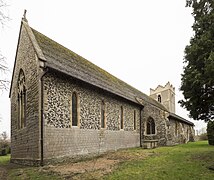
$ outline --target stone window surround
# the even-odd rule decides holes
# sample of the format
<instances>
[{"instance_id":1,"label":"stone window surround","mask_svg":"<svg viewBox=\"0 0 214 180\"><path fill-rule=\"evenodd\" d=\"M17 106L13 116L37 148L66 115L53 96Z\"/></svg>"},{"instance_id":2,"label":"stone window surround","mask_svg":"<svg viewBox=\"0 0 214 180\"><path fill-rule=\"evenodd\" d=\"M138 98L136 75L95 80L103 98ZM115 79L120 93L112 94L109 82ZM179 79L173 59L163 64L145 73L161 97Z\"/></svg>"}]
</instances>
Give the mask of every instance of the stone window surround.
<instances>
[{"instance_id":1,"label":"stone window surround","mask_svg":"<svg viewBox=\"0 0 214 180\"><path fill-rule=\"evenodd\" d=\"M20 69L17 83L17 88L18 86L17 93L17 98L18 96L17 101L18 112L17 125L17 129L22 129L26 127L26 111L27 99L27 95L26 91L27 91L25 80L25 75L23 69Z\"/></svg>"},{"instance_id":2,"label":"stone window surround","mask_svg":"<svg viewBox=\"0 0 214 180\"><path fill-rule=\"evenodd\" d=\"M101 111L100 125L100 129L106 129L106 104L104 98L101 102L101 109L100 107ZM102 117L103 119L103 128L102 125ZM102 113L103 110L103 115Z\"/></svg>"},{"instance_id":3,"label":"stone window surround","mask_svg":"<svg viewBox=\"0 0 214 180\"><path fill-rule=\"evenodd\" d=\"M144 133L145 136L156 136L157 134L156 124L155 127L155 133L153 134L147 134L147 124L148 120L152 119L154 122L155 125L155 121L150 115L145 122L144 125L145 128Z\"/></svg>"},{"instance_id":4,"label":"stone window surround","mask_svg":"<svg viewBox=\"0 0 214 180\"><path fill-rule=\"evenodd\" d=\"M124 130L124 107L122 106L120 106L120 130Z\"/></svg>"},{"instance_id":5,"label":"stone window surround","mask_svg":"<svg viewBox=\"0 0 214 180\"><path fill-rule=\"evenodd\" d=\"M70 99L70 127L73 128L79 128L80 126L80 99L78 93L75 91L73 91L71 96ZM75 92L77 99L77 126L73 126L72 123L72 97Z\"/></svg>"},{"instance_id":6,"label":"stone window surround","mask_svg":"<svg viewBox=\"0 0 214 180\"><path fill-rule=\"evenodd\" d=\"M157 100L160 104L162 101L161 94L158 94L158 100Z\"/></svg>"}]
</instances>

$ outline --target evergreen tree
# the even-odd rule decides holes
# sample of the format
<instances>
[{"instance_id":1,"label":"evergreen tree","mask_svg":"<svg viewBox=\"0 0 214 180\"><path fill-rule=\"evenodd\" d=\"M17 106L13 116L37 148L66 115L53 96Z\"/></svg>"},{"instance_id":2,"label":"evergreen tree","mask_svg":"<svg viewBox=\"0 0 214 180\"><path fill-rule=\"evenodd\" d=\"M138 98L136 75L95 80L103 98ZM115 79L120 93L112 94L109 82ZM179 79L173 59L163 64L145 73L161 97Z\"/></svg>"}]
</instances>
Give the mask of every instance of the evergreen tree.
<instances>
[{"instance_id":1,"label":"evergreen tree","mask_svg":"<svg viewBox=\"0 0 214 180\"><path fill-rule=\"evenodd\" d=\"M182 81L180 89L183 93L185 100L180 100L179 103L189 111L191 117L196 120L203 120L206 122L214 119L214 0L187 0L187 6L192 7L193 11L192 14L194 18L194 23L192 27L194 32L194 36L190 39L190 44L186 46L185 50L184 61L184 71L182 75Z\"/></svg>"},{"instance_id":2,"label":"evergreen tree","mask_svg":"<svg viewBox=\"0 0 214 180\"><path fill-rule=\"evenodd\" d=\"M214 121L209 121L207 125L207 131L208 141L210 145L214 145Z\"/></svg>"}]
</instances>

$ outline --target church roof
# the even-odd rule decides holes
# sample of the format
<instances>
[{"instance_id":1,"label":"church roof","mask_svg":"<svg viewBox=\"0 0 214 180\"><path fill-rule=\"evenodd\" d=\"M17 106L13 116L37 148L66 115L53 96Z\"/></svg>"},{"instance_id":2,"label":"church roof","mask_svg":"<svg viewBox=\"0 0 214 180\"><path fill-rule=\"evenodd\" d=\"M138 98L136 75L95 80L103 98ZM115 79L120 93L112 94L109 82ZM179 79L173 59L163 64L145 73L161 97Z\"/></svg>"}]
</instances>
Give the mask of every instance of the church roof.
<instances>
[{"instance_id":1,"label":"church roof","mask_svg":"<svg viewBox=\"0 0 214 180\"><path fill-rule=\"evenodd\" d=\"M169 119L172 118L182 122L186 122L184 123L194 126L194 123L191 122L181 117L176 114L173 113L169 113L169 117L168 115Z\"/></svg>"},{"instance_id":2,"label":"church roof","mask_svg":"<svg viewBox=\"0 0 214 180\"><path fill-rule=\"evenodd\" d=\"M144 105L144 103L149 103L164 110L167 110L163 105L151 98L147 95L141 92L123 81L117 78L101 68L95 65L89 61L77 54L44 35L32 28L28 26L27 22L22 22L27 26L26 29L31 30L30 34L34 36L33 38L34 44L40 46L34 49L39 49L40 59L45 61L45 66L51 68L83 81L93 85L107 91L124 98L138 104ZM138 100L141 99L141 101Z\"/></svg>"},{"instance_id":3,"label":"church roof","mask_svg":"<svg viewBox=\"0 0 214 180\"><path fill-rule=\"evenodd\" d=\"M144 106L148 103L157 107L163 110L168 111L162 104L145 94L133 87L121 80L117 78L101 68L95 65L89 61L51 39L34 29L29 26L25 17L22 21L20 29L25 28L30 38L39 60L45 62L45 67L55 70L75 78L107 91L121 97L138 104ZM180 121L186 122L187 124L194 125L193 123L173 113L169 113L169 118L172 117ZM9 96L11 96L12 82L11 84ZM12 80L13 82L14 70L13 70ZM16 57L15 62L14 67L16 63ZM19 40L18 43L19 46Z\"/></svg>"}]
</instances>

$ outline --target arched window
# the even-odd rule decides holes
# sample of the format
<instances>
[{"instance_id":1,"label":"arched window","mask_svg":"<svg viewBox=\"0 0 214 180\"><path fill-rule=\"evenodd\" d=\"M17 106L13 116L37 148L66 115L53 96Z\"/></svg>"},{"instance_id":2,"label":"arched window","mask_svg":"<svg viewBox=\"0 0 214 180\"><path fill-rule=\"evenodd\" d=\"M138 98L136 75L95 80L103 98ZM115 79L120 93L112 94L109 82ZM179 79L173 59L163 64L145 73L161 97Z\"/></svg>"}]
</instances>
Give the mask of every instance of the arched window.
<instances>
[{"instance_id":1,"label":"arched window","mask_svg":"<svg viewBox=\"0 0 214 180\"><path fill-rule=\"evenodd\" d=\"M158 95L158 102L162 103L161 102L161 95Z\"/></svg>"},{"instance_id":2,"label":"arched window","mask_svg":"<svg viewBox=\"0 0 214 180\"><path fill-rule=\"evenodd\" d=\"M136 110L134 110L134 130L136 130Z\"/></svg>"},{"instance_id":3,"label":"arched window","mask_svg":"<svg viewBox=\"0 0 214 180\"><path fill-rule=\"evenodd\" d=\"M18 106L18 127L17 125L18 129L20 129L26 127L26 101L27 103L26 94L25 77L23 70L21 69L19 73L17 85L18 89L18 102L17 100Z\"/></svg>"},{"instance_id":4,"label":"arched window","mask_svg":"<svg viewBox=\"0 0 214 180\"><path fill-rule=\"evenodd\" d=\"M120 123L120 129L123 129L124 127L124 119L123 115L124 117L123 106L121 106L121 110Z\"/></svg>"},{"instance_id":5,"label":"arched window","mask_svg":"<svg viewBox=\"0 0 214 180\"><path fill-rule=\"evenodd\" d=\"M149 117L146 123L146 134L155 134L155 124L154 119L150 117L150 119Z\"/></svg>"},{"instance_id":6,"label":"arched window","mask_svg":"<svg viewBox=\"0 0 214 180\"><path fill-rule=\"evenodd\" d=\"M101 128L105 128L106 127L106 123L105 112L105 104L104 100L102 100L101 105Z\"/></svg>"},{"instance_id":7,"label":"arched window","mask_svg":"<svg viewBox=\"0 0 214 180\"><path fill-rule=\"evenodd\" d=\"M175 125L175 136L179 135L178 134L178 122L176 120Z\"/></svg>"},{"instance_id":8,"label":"arched window","mask_svg":"<svg viewBox=\"0 0 214 180\"><path fill-rule=\"evenodd\" d=\"M75 91L72 95L72 126L77 126L78 124L78 101L76 92Z\"/></svg>"}]
</instances>

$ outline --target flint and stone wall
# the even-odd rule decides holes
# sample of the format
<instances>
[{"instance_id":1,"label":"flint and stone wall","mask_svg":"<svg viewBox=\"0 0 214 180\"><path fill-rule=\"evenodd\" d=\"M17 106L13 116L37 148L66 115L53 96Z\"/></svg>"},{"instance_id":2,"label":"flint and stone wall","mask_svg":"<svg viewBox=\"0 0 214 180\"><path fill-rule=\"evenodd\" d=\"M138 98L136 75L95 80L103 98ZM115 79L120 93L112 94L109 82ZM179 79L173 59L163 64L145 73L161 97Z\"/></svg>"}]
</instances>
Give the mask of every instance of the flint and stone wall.
<instances>
[{"instance_id":1,"label":"flint and stone wall","mask_svg":"<svg viewBox=\"0 0 214 180\"><path fill-rule=\"evenodd\" d=\"M144 145L146 145L147 141L155 141L157 142L157 146L163 146L167 145L168 133L169 133L167 124L169 123L168 121L167 114L165 111L151 104L145 103L145 104L142 115L142 141L141 139L144 148ZM150 118L154 119L155 125L155 134L149 134L151 135L146 134L146 123L149 118Z\"/></svg>"},{"instance_id":2,"label":"flint and stone wall","mask_svg":"<svg viewBox=\"0 0 214 180\"><path fill-rule=\"evenodd\" d=\"M82 155L97 154L111 150L116 150L121 148L136 147L140 147L140 133L139 129L140 117L140 106L138 105L122 99L116 96L93 87L87 84L59 74L49 73L44 77L44 121L45 125L44 132L44 159L46 160L64 157L70 157L74 158ZM77 93L79 105L79 127L71 127L71 97L73 92ZM104 99L106 110L106 129L100 129L101 113L101 104ZM124 112L124 127L121 131L120 126L121 106L123 106ZM134 111L136 111L136 130L134 130Z\"/></svg>"},{"instance_id":3,"label":"flint and stone wall","mask_svg":"<svg viewBox=\"0 0 214 180\"><path fill-rule=\"evenodd\" d=\"M174 119L170 119L170 129L169 127L170 133L170 137L169 141L170 141L172 145L186 143L190 141L194 141L194 133L195 135L194 131L193 126L189 125L190 124L183 123L179 121L177 121Z\"/></svg>"},{"instance_id":4,"label":"flint and stone wall","mask_svg":"<svg viewBox=\"0 0 214 180\"><path fill-rule=\"evenodd\" d=\"M23 164L33 164L37 163L40 158L39 137L39 76L39 72L36 54L34 50L31 42L24 27L21 28L21 34L19 42L19 46L17 50L17 54L16 63L14 69L14 74L12 83L11 96L11 156L11 162L20 162ZM21 68L24 72L25 76L26 94L27 99L26 106L26 128L18 129L18 91L17 83L20 70Z\"/></svg>"},{"instance_id":5,"label":"flint and stone wall","mask_svg":"<svg viewBox=\"0 0 214 180\"><path fill-rule=\"evenodd\" d=\"M153 148L159 146L166 146L179 144L186 143L190 141L194 141L194 131L193 126L190 125L172 118L169 119L169 113L157 107L147 103L145 103L144 110L142 114L142 137L141 141L144 148ZM146 123L149 118L150 118L154 119L155 123L155 134L146 134Z\"/></svg>"}]
</instances>

